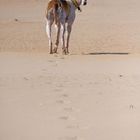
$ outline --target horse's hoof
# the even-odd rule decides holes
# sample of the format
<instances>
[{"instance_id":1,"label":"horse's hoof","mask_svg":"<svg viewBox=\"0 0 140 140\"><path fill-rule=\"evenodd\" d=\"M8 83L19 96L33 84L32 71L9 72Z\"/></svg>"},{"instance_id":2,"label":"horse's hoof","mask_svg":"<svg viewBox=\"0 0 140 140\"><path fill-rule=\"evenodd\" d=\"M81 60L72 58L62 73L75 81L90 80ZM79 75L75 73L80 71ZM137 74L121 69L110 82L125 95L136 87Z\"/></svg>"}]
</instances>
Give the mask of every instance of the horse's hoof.
<instances>
[{"instance_id":1,"label":"horse's hoof","mask_svg":"<svg viewBox=\"0 0 140 140\"><path fill-rule=\"evenodd\" d=\"M53 51L50 51L49 54L53 54Z\"/></svg>"},{"instance_id":2,"label":"horse's hoof","mask_svg":"<svg viewBox=\"0 0 140 140\"><path fill-rule=\"evenodd\" d=\"M66 49L64 47L62 50L62 54L64 55L68 54L66 52Z\"/></svg>"},{"instance_id":3,"label":"horse's hoof","mask_svg":"<svg viewBox=\"0 0 140 140\"><path fill-rule=\"evenodd\" d=\"M57 53L57 49L56 46L53 50L53 53Z\"/></svg>"},{"instance_id":4,"label":"horse's hoof","mask_svg":"<svg viewBox=\"0 0 140 140\"><path fill-rule=\"evenodd\" d=\"M67 47L66 50L66 54L69 54L69 51Z\"/></svg>"},{"instance_id":5,"label":"horse's hoof","mask_svg":"<svg viewBox=\"0 0 140 140\"><path fill-rule=\"evenodd\" d=\"M66 54L69 54L69 51L66 51Z\"/></svg>"}]
</instances>

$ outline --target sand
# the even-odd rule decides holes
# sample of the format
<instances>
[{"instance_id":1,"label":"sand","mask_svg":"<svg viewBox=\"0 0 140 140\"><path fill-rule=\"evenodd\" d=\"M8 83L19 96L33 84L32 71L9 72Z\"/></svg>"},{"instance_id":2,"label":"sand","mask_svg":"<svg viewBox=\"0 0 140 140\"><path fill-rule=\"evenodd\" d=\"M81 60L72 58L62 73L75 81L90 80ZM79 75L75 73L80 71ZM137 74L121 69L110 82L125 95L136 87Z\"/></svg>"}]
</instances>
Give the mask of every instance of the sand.
<instances>
[{"instance_id":1,"label":"sand","mask_svg":"<svg viewBox=\"0 0 140 140\"><path fill-rule=\"evenodd\" d=\"M48 41L45 32L45 24L44 13L47 1L43 0L19 0L0 0L0 140L90 140L139 140L140 136L139 132L140 128L140 97L139 93L140 89L140 38L139 0L133 0L115 1L107 0L89 1L87 7L82 7L83 13L77 13L76 21L73 27L70 46L70 55L65 56L61 54L61 47L59 47L59 54L48 55Z\"/></svg>"}]
</instances>

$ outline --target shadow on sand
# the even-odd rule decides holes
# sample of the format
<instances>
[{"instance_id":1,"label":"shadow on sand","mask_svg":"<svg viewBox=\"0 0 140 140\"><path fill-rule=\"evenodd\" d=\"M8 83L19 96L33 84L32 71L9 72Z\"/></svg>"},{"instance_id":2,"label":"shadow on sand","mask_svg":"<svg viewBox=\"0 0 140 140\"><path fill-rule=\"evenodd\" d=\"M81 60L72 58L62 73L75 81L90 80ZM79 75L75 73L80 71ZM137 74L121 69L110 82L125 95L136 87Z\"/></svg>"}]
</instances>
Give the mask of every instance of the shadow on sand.
<instances>
[{"instance_id":1,"label":"shadow on sand","mask_svg":"<svg viewBox=\"0 0 140 140\"><path fill-rule=\"evenodd\" d=\"M123 52L125 53L117 52L96 52L94 53L85 53L82 55L129 55L131 53L129 53L125 52L127 53Z\"/></svg>"}]
</instances>

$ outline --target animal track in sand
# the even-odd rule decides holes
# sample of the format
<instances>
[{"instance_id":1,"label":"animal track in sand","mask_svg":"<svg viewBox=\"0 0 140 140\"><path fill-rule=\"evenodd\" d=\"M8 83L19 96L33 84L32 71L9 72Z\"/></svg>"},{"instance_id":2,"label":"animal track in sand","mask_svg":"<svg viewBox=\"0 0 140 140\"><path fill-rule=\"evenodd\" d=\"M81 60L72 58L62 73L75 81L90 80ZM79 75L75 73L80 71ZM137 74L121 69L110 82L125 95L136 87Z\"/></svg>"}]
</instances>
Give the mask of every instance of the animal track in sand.
<instances>
[{"instance_id":1,"label":"animal track in sand","mask_svg":"<svg viewBox=\"0 0 140 140\"><path fill-rule=\"evenodd\" d=\"M130 106L129 104L129 109L133 109L132 110L134 109L134 105L132 103Z\"/></svg>"},{"instance_id":2,"label":"animal track in sand","mask_svg":"<svg viewBox=\"0 0 140 140\"><path fill-rule=\"evenodd\" d=\"M72 112L73 110L73 108L71 107L65 107L64 109L65 111Z\"/></svg>"},{"instance_id":3,"label":"animal track in sand","mask_svg":"<svg viewBox=\"0 0 140 140\"><path fill-rule=\"evenodd\" d=\"M59 138L59 140L77 140L79 138L76 136L67 136Z\"/></svg>"},{"instance_id":4,"label":"animal track in sand","mask_svg":"<svg viewBox=\"0 0 140 140\"><path fill-rule=\"evenodd\" d=\"M20 21L16 18L13 20L16 22Z\"/></svg>"},{"instance_id":5,"label":"animal track in sand","mask_svg":"<svg viewBox=\"0 0 140 140\"><path fill-rule=\"evenodd\" d=\"M56 103L60 104L64 104L64 101L62 100L57 100Z\"/></svg>"},{"instance_id":6,"label":"animal track in sand","mask_svg":"<svg viewBox=\"0 0 140 140\"><path fill-rule=\"evenodd\" d=\"M72 125L67 125L66 128L69 129L78 129L79 127L79 125L73 124L74 125L70 124Z\"/></svg>"},{"instance_id":7,"label":"animal track in sand","mask_svg":"<svg viewBox=\"0 0 140 140\"><path fill-rule=\"evenodd\" d=\"M26 77L22 78L27 81L30 79Z\"/></svg>"},{"instance_id":8,"label":"animal track in sand","mask_svg":"<svg viewBox=\"0 0 140 140\"><path fill-rule=\"evenodd\" d=\"M62 94L61 96L66 98L69 97L67 94Z\"/></svg>"},{"instance_id":9,"label":"animal track in sand","mask_svg":"<svg viewBox=\"0 0 140 140\"><path fill-rule=\"evenodd\" d=\"M53 90L55 91L53 92L61 92L63 90L59 88L57 88Z\"/></svg>"},{"instance_id":10,"label":"animal track in sand","mask_svg":"<svg viewBox=\"0 0 140 140\"><path fill-rule=\"evenodd\" d=\"M67 116L62 116L58 118L61 120L68 120L70 118Z\"/></svg>"},{"instance_id":11,"label":"animal track in sand","mask_svg":"<svg viewBox=\"0 0 140 140\"><path fill-rule=\"evenodd\" d=\"M56 62L53 60L48 60L48 62Z\"/></svg>"},{"instance_id":12,"label":"animal track in sand","mask_svg":"<svg viewBox=\"0 0 140 140\"><path fill-rule=\"evenodd\" d=\"M47 71L47 69L42 69L42 71Z\"/></svg>"},{"instance_id":13,"label":"animal track in sand","mask_svg":"<svg viewBox=\"0 0 140 140\"><path fill-rule=\"evenodd\" d=\"M120 74L119 77L122 78L124 76Z\"/></svg>"}]
</instances>

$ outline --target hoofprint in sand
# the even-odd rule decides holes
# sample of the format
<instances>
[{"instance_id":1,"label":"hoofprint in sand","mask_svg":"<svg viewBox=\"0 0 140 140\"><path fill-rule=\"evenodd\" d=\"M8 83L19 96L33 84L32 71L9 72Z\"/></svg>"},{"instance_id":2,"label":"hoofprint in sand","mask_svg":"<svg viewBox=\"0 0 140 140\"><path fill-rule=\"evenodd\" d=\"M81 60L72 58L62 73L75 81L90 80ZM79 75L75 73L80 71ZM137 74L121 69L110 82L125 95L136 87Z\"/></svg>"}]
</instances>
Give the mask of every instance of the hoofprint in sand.
<instances>
[{"instance_id":1,"label":"hoofprint in sand","mask_svg":"<svg viewBox=\"0 0 140 140\"><path fill-rule=\"evenodd\" d=\"M63 56L57 55L53 56L44 54L32 53L1 53L0 56L0 115L1 113L0 122L0 138L3 140L16 140L20 139L33 140L43 139L64 140L87 140L96 139L100 140L105 139L112 140L110 139L119 140L123 139L126 140L133 140L131 139L139 140L140 136L139 132L140 126L140 110L139 112L140 105L139 101L140 97L139 93L140 89L140 67L138 64L140 60L140 56L132 55L77 55Z\"/></svg>"}]
</instances>

